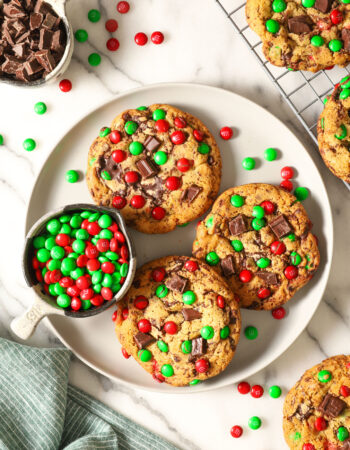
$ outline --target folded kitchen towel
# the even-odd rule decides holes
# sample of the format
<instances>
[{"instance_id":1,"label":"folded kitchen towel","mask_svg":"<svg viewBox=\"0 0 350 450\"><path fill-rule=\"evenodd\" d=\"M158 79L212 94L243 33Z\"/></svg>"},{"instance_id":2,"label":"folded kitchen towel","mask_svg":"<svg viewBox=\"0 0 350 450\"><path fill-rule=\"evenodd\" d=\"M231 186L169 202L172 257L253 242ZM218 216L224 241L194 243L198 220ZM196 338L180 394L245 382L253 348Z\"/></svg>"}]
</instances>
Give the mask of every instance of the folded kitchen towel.
<instances>
[{"instance_id":1,"label":"folded kitchen towel","mask_svg":"<svg viewBox=\"0 0 350 450\"><path fill-rule=\"evenodd\" d=\"M79 389L68 385L68 372L71 354L69 350L63 348L55 349L40 349L22 345L0 338L0 450L37 450L41 449L92 450L101 449L112 450L149 449L164 450L174 450L176 447L93 398Z\"/></svg>"}]
</instances>

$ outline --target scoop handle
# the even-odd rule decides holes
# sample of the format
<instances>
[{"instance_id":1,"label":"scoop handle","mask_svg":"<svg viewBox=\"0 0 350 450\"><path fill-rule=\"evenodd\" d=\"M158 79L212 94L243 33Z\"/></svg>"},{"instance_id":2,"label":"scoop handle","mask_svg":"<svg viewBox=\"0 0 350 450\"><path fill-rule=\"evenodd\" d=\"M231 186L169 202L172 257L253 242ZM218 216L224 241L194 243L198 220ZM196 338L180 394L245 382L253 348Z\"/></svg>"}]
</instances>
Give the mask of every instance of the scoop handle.
<instances>
[{"instance_id":1,"label":"scoop handle","mask_svg":"<svg viewBox=\"0 0 350 450\"><path fill-rule=\"evenodd\" d=\"M23 340L27 340L34 332L39 322L46 316L50 314L57 314L61 315L64 314L63 310L61 311L50 305L36 296L32 305L20 316L16 318L12 321L10 326L12 330L17 336Z\"/></svg>"}]
</instances>

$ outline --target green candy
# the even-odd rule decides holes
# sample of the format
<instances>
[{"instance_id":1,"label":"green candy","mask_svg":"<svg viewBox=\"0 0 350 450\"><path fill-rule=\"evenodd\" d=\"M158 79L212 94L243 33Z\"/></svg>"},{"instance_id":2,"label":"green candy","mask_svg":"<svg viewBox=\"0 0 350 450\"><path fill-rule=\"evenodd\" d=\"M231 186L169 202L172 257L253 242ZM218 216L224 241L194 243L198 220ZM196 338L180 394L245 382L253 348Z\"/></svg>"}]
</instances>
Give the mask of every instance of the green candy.
<instances>
[{"instance_id":1,"label":"green candy","mask_svg":"<svg viewBox=\"0 0 350 450\"><path fill-rule=\"evenodd\" d=\"M91 216L92 212L87 210L86 210L82 212L81 211L80 215L83 219L87 219Z\"/></svg>"},{"instance_id":2,"label":"green candy","mask_svg":"<svg viewBox=\"0 0 350 450\"><path fill-rule=\"evenodd\" d=\"M342 426L338 428L337 435L338 440L342 442L346 440L349 436L349 432L348 432L347 428L346 428Z\"/></svg>"},{"instance_id":3,"label":"green candy","mask_svg":"<svg viewBox=\"0 0 350 450\"><path fill-rule=\"evenodd\" d=\"M84 275L84 269L82 268L77 267L77 268L70 272L70 276L75 280L76 280L80 277Z\"/></svg>"},{"instance_id":4,"label":"green candy","mask_svg":"<svg viewBox=\"0 0 350 450\"><path fill-rule=\"evenodd\" d=\"M162 165L166 163L168 159L167 153L163 151L157 151L154 155L154 160L158 165Z\"/></svg>"},{"instance_id":5,"label":"green candy","mask_svg":"<svg viewBox=\"0 0 350 450\"><path fill-rule=\"evenodd\" d=\"M273 34L278 32L280 28L280 26L278 22L277 21L273 19L270 19L266 21L265 25L268 32L273 33Z\"/></svg>"},{"instance_id":6,"label":"green candy","mask_svg":"<svg viewBox=\"0 0 350 450\"><path fill-rule=\"evenodd\" d=\"M138 109L136 110L144 111L148 109L149 108L145 106L141 106L135 109Z\"/></svg>"},{"instance_id":7,"label":"green candy","mask_svg":"<svg viewBox=\"0 0 350 450\"><path fill-rule=\"evenodd\" d=\"M127 263L123 263L120 268L120 274L122 277L126 277L128 272L129 267Z\"/></svg>"},{"instance_id":8,"label":"green candy","mask_svg":"<svg viewBox=\"0 0 350 450\"><path fill-rule=\"evenodd\" d=\"M152 116L154 121L165 119L166 115L165 111L161 109L155 109Z\"/></svg>"},{"instance_id":9,"label":"green candy","mask_svg":"<svg viewBox=\"0 0 350 450\"><path fill-rule=\"evenodd\" d=\"M131 135L136 132L137 128L138 128L138 124L136 122L132 121L127 121L125 124L124 128L126 133L129 135Z\"/></svg>"},{"instance_id":10,"label":"green candy","mask_svg":"<svg viewBox=\"0 0 350 450\"><path fill-rule=\"evenodd\" d=\"M99 234L99 238L102 239L107 239L109 240L113 238L113 232L111 230L107 229L102 229L100 233ZM113 251L112 253L114 253Z\"/></svg>"},{"instance_id":11,"label":"green candy","mask_svg":"<svg viewBox=\"0 0 350 450\"><path fill-rule=\"evenodd\" d=\"M3 145L4 144L4 140L3 135L0 134L0 145Z\"/></svg>"},{"instance_id":12,"label":"green candy","mask_svg":"<svg viewBox=\"0 0 350 450\"><path fill-rule=\"evenodd\" d=\"M137 141L133 141L135 142L130 143L129 147L129 151L132 155L136 156L141 154L143 151L143 144Z\"/></svg>"},{"instance_id":13,"label":"green candy","mask_svg":"<svg viewBox=\"0 0 350 450\"><path fill-rule=\"evenodd\" d=\"M103 214L98 220L98 225L102 228L107 228L111 226L113 221L112 222L112 218L109 215L105 214Z\"/></svg>"},{"instance_id":14,"label":"green candy","mask_svg":"<svg viewBox=\"0 0 350 450\"><path fill-rule=\"evenodd\" d=\"M61 228L59 233L61 234L65 234L69 235L73 232L72 231L71 227L67 224L63 224ZM76 229L75 231L77 231Z\"/></svg>"},{"instance_id":15,"label":"green candy","mask_svg":"<svg viewBox=\"0 0 350 450\"><path fill-rule=\"evenodd\" d=\"M254 169L255 167L255 160L253 158L249 157L245 158L244 158L242 162L242 166L244 169L249 171Z\"/></svg>"},{"instance_id":16,"label":"green candy","mask_svg":"<svg viewBox=\"0 0 350 450\"><path fill-rule=\"evenodd\" d=\"M193 291L189 290L182 294L182 299L185 304L189 305L193 304L196 300L196 295Z\"/></svg>"},{"instance_id":17,"label":"green candy","mask_svg":"<svg viewBox=\"0 0 350 450\"><path fill-rule=\"evenodd\" d=\"M105 274L103 278L101 283L103 287L111 287L111 286L113 283L113 279L111 275L109 274Z\"/></svg>"},{"instance_id":18,"label":"green candy","mask_svg":"<svg viewBox=\"0 0 350 450\"><path fill-rule=\"evenodd\" d=\"M213 225L213 219L215 218L211 217L207 219L205 223L205 225L207 228L211 228Z\"/></svg>"},{"instance_id":19,"label":"green candy","mask_svg":"<svg viewBox=\"0 0 350 450\"><path fill-rule=\"evenodd\" d=\"M47 249L43 248L42 248L40 249L39 249L36 256L37 256L38 261L43 263L47 262L50 258L50 253Z\"/></svg>"},{"instance_id":20,"label":"green candy","mask_svg":"<svg viewBox=\"0 0 350 450\"><path fill-rule=\"evenodd\" d=\"M88 13L88 20L94 23L98 22L100 19L101 15L99 11L95 9L90 9Z\"/></svg>"},{"instance_id":21,"label":"green candy","mask_svg":"<svg viewBox=\"0 0 350 450\"><path fill-rule=\"evenodd\" d=\"M111 175L105 170L104 169L101 173L101 178L108 181L112 179Z\"/></svg>"},{"instance_id":22,"label":"green candy","mask_svg":"<svg viewBox=\"0 0 350 450\"><path fill-rule=\"evenodd\" d=\"M161 368L161 372L163 376L168 377L170 377L174 375L174 371L173 367L169 364L164 364Z\"/></svg>"},{"instance_id":23,"label":"green candy","mask_svg":"<svg viewBox=\"0 0 350 450\"><path fill-rule=\"evenodd\" d=\"M181 351L185 354L190 354L192 350L192 341L190 340L185 340L187 341L183 341L181 345Z\"/></svg>"},{"instance_id":24,"label":"green candy","mask_svg":"<svg viewBox=\"0 0 350 450\"><path fill-rule=\"evenodd\" d=\"M191 381L190 380L189 385L194 386L192 385L196 385L200 383L200 380L196 379L195 379Z\"/></svg>"},{"instance_id":25,"label":"green candy","mask_svg":"<svg viewBox=\"0 0 350 450\"><path fill-rule=\"evenodd\" d=\"M256 263L258 267L263 269L264 268L268 268L266 267L270 266L271 262L269 258L266 258L262 257L257 260Z\"/></svg>"},{"instance_id":26,"label":"green candy","mask_svg":"<svg viewBox=\"0 0 350 450\"><path fill-rule=\"evenodd\" d=\"M59 219L60 223L66 224L67 223L71 220L71 216L67 214L60 216Z\"/></svg>"},{"instance_id":27,"label":"green candy","mask_svg":"<svg viewBox=\"0 0 350 450\"><path fill-rule=\"evenodd\" d=\"M65 308L69 307L71 302L71 298L66 294L62 294L58 296L56 300L58 306L62 307L60 308Z\"/></svg>"},{"instance_id":28,"label":"green candy","mask_svg":"<svg viewBox=\"0 0 350 450\"><path fill-rule=\"evenodd\" d=\"M328 45L329 49L333 52L337 52L341 50L343 46L342 40L334 39L330 41Z\"/></svg>"},{"instance_id":29,"label":"green candy","mask_svg":"<svg viewBox=\"0 0 350 450\"><path fill-rule=\"evenodd\" d=\"M158 340L160 341L157 341L157 345L160 351L166 353L169 351L168 345L162 340Z\"/></svg>"},{"instance_id":30,"label":"green candy","mask_svg":"<svg viewBox=\"0 0 350 450\"><path fill-rule=\"evenodd\" d=\"M205 259L208 264L212 266L218 264L220 260L219 256L215 253L217 252L211 251L213 252L209 252L206 256Z\"/></svg>"},{"instance_id":31,"label":"green candy","mask_svg":"<svg viewBox=\"0 0 350 450\"><path fill-rule=\"evenodd\" d=\"M330 371L326 370L321 370L318 374L318 380L323 383L327 383L332 380L332 375Z\"/></svg>"},{"instance_id":32,"label":"green candy","mask_svg":"<svg viewBox=\"0 0 350 450\"><path fill-rule=\"evenodd\" d=\"M108 258L107 258L103 256L99 256L98 259L98 260L101 264L105 262L108 262Z\"/></svg>"},{"instance_id":33,"label":"green candy","mask_svg":"<svg viewBox=\"0 0 350 450\"><path fill-rule=\"evenodd\" d=\"M50 295L56 297L55 286L54 284L50 284L49 287L49 291Z\"/></svg>"},{"instance_id":34,"label":"green candy","mask_svg":"<svg viewBox=\"0 0 350 450\"><path fill-rule=\"evenodd\" d=\"M277 150L273 148L267 148L264 152L264 159L268 161L274 161L277 157Z\"/></svg>"},{"instance_id":35,"label":"green candy","mask_svg":"<svg viewBox=\"0 0 350 450\"><path fill-rule=\"evenodd\" d=\"M56 219L52 219L47 223L46 228L47 230L50 234L54 235L58 234L61 227L61 226L60 222Z\"/></svg>"},{"instance_id":36,"label":"green candy","mask_svg":"<svg viewBox=\"0 0 350 450\"><path fill-rule=\"evenodd\" d=\"M157 287L156 292L157 297L162 298L164 298L168 293L168 289L165 285L161 285Z\"/></svg>"},{"instance_id":37,"label":"green candy","mask_svg":"<svg viewBox=\"0 0 350 450\"><path fill-rule=\"evenodd\" d=\"M88 58L88 61L91 66L98 66L101 62L101 56L97 53L91 53Z\"/></svg>"},{"instance_id":38,"label":"green candy","mask_svg":"<svg viewBox=\"0 0 350 450\"><path fill-rule=\"evenodd\" d=\"M317 36L313 36L310 41L312 45L316 47L320 47L320 46L324 45L324 40L321 36L315 35Z\"/></svg>"},{"instance_id":39,"label":"green candy","mask_svg":"<svg viewBox=\"0 0 350 450\"><path fill-rule=\"evenodd\" d=\"M72 247L73 251L79 254L85 253L84 252L86 247L86 243L84 241L80 239L75 239L77 240L73 241Z\"/></svg>"},{"instance_id":40,"label":"green candy","mask_svg":"<svg viewBox=\"0 0 350 450\"><path fill-rule=\"evenodd\" d=\"M255 416L254 416L249 419L248 424L249 428L253 429L251 430L256 430L260 428L261 424L261 419L259 417Z\"/></svg>"},{"instance_id":41,"label":"green candy","mask_svg":"<svg viewBox=\"0 0 350 450\"><path fill-rule=\"evenodd\" d=\"M91 280L94 285L98 284L102 281L103 277L103 274L101 270L97 270L99 271L95 271L92 275Z\"/></svg>"},{"instance_id":42,"label":"green candy","mask_svg":"<svg viewBox=\"0 0 350 450\"><path fill-rule=\"evenodd\" d=\"M349 4L350 2L350 0L341 0L341 2L345 4Z\"/></svg>"},{"instance_id":43,"label":"green candy","mask_svg":"<svg viewBox=\"0 0 350 450\"><path fill-rule=\"evenodd\" d=\"M54 270L61 269L61 261L57 260L52 260L48 262L47 266L48 270L52 271Z\"/></svg>"},{"instance_id":44,"label":"green candy","mask_svg":"<svg viewBox=\"0 0 350 450\"><path fill-rule=\"evenodd\" d=\"M328 102L328 97L325 97L323 101L324 105Z\"/></svg>"},{"instance_id":45,"label":"green candy","mask_svg":"<svg viewBox=\"0 0 350 450\"><path fill-rule=\"evenodd\" d=\"M297 187L294 192L294 194L298 200L298 201L302 201L308 198L309 194L309 192L307 188L303 187Z\"/></svg>"},{"instance_id":46,"label":"green candy","mask_svg":"<svg viewBox=\"0 0 350 450\"><path fill-rule=\"evenodd\" d=\"M116 252L108 251L105 254L105 255L109 260L113 261L117 261L119 259L119 255Z\"/></svg>"},{"instance_id":47,"label":"green candy","mask_svg":"<svg viewBox=\"0 0 350 450\"><path fill-rule=\"evenodd\" d=\"M305 8L309 8L314 6L316 0L302 0L302 4Z\"/></svg>"},{"instance_id":48,"label":"green candy","mask_svg":"<svg viewBox=\"0 0 350 450\"><path fill-rule=\"evenodd\" d=\"M269 388L269 393L270 397L275 398L279 398L281 395L281 388L279 386L275 385Z\"/></svg>"},{"instance_id":49,"label":"green candy","mask_svg":"<svg viewBox=\"0 0 350 450\"><path fill-rule=\"evenodd\" d=\"M260 219L264 217L265 213L264 208L263 208L260 206L255 206L253 207L253 211L252 213L253 217Z\"/></svg>"},{"instance_id":50,"label":"green candy","mask_svg":"<svg viewBox=\"0 0 350 450\"><path fill-rule=\"evenodd\" d=\"M47 111L47 107L45 103L43 102L37 102L34 106L34 112L39 115L41 115L45 113Z\"/></svg>"},{"instance_id":51,"label":"green candy","mask_svg":"<svg viewBox=\"0 0 350 450\"><path fill-rule=\"evenodd\" d=\"M52 259L56 259L58 260L63 258L65 254L65 252L63 248L59 246L54 246L50 252Z\"/></svg>"},{"instance_id":52,"label":"green candy","mask_svg":"<svg viewBox=\"0 0 350 450\"><path fill-rule=\"evenodd\" d=\"M76 183L79 179L79 175L77 171L73 170L68 170L65 175L65 178L67 182L72 183Z\"/></svg>"},{"instance_id":53,"label":"green candy","mask_svg":"<svg viewBox=\"0 0 350 450\"><path fill-rule=\"evenodd\" d=\"M296 237L294 233L292 233L288 235L287 238L292 242L294 242L296 239Z\"/></svg>"},{"instance_id":54,"label":"green candy","mask_svg":"<svg viewBox=\"0 0 350 450\"><path fill-rule=\"evenodd\" d=\"M89 237L89 233L84 229L78 229L75 236L77 240L87 240Z\"/></svg>"},{"instance_id":55,"label":"green candy","mask_svg":"<svg viewBox=\"0 0 350 450\"><path fill-rule=\"evenodd\" d=\"M230 329L229 326L226 326L220 330L220 338L223 339L227 339L230 333Z\"/></svg>"},{"instance_id":56,"label":"green candy","mask_svg":"<svg viewBox=\"0 0 350 450\"><path fill-rule=\"evenodd\" d=\"M104 127L100 129L99 135L100 137L104 137L108 136L111 132L111 129L108 127Z\"/></svg>"},{"instance_id":57,"label":"green candy","mask_svg":"<svg viewBox=\"0 0 350 450\"><path fill-rule=\"evenodd\" d=\"M32 138L28 138L23 141L23 146L24 150L29 151L33 151L36 147L36 142Z\"/></svg>"},{"instance_id":58,"label":"green candy","mask_svg":"<svg viewBox=\"0 0 350 450\"><path fill-rule=\"evenodd\" d=\"M283 12L286 8L287 6L285 1L283 0L274 0L272 4L272 8L274 12L278 13Z\"/></svg>"},{"instance_id":59,"label":"green candy","mask_svg":"<svg viewBox=\"0 0 350 450\"><path fill-rule=\"evenodd\" d=\"M214 336L214 331L213 327L209 326L205 326L201 329L200 333L203 339L204 339L208 340L213 338Z\"/></svg>"},{"instance_id":60,"label":"green candy","mask_svg":"<svg viewBox=\"0 0 350 450\"><path fill-rule=\"evenodd\" d=\"M96 160L96 158L91 158L89 161L89 166L91 167Z\"/></svg>"},{"instance_id":61,"label":"green candy","mask_svg":"<svg viewBox=\"0 0 350 450\"><path fill-rule=\"evenodd\" d=\"M290 260L292 264L292 265L297 266L301 263L302 259L300 255L297 252L293 251L290 256Z\"/></svg>"},{"instance_id":62,"label":"green candy","mask_svg":"<svg viewBox=\"0 0 350 450\"><path fill-rule=\"evenodd\" d=\"M231 196L230 203L231 201L231 205L238 208L238 207L242 207L244 205L245 201L243 197L237 194Z\"/></svg>"},{"instance_id":63,"label":"green candy","mask_svg":"<svg viewBox=\"0 0 350 450\"><path fill-rule=\"evenodd\" d=\"M88 32L84 29L78 29L75 33L75 38L78 42L82 43L86 41L87 41L88 37Z\"/></svg>"},{"instance_id":64,"label":"green candy","mask_svg":"<svg viewBox=\"0 0 350 450\"><path fill-rule=\"evenodd\" d=\"M323 116L321 119L321 127L323 131L324 129L324 125L325 119Z\"/></svg>"},{"instance_id":65,"label":"green candy","mask_svg":"<svg viewBox=\"0 0 350 450\"><path fill-rule=\"evenodd\" d=\"M79 228L81 225L83 221L83 220L80 216L76 215L75 215L71 218L70 222L70 226L73 228Z\"/></svg>"},{"instance_id":66,"label":"green candy","mask_svg":"<svg viewBox=\"0 0 350 450\"><path fill-rule=\"evenodd\" d=\"M121 285L118 283L113 283L111 287L112 292L114 293L118 292L121 288Z\"/></svg>"},{"instance_id":67,"label":"green candy","mask_svg":"<svg viewBox=\"0 0 350 450\"><path fill-rule=\"evenodd\" d=\"M208 154L210 151L210 146L208 144L204 143L203 143L199 145L197 149L199 153L204 154Z\"/></svg>"},{"instance_id":68,"label":"green candy","mask_svg":"<svg viewBox=\"0 0 350 450\"><path fill-rule=\"evenodd\" d=\"M294 432L296 433L292 433L289 437L291 440L296 441L300 439L301 439L301 433L299 432Z\"/></svg>"},{"instance_id":69,"label":"green candy","mask_svg":"<svg viewBox=\"0 0 350 450\"><path fill-rule=\"evenodd\" d=\"M252 326L247 326L244 331L245 337L250 340L255 340L258 336L258 331L256 327Z\"/></svg>"},{"instance_id":70,"label":"green candy","mask_svg":"<svg viewBox=\"0 0 350 450\"><path fill-rule=\"evenodd\" d=\"M42 272L42 276L44 277L48 270L47 267L44 267L41 272Z\"/></svg>"},{"instance_id":71,"label":"green candy","mask_svg":"<svg viewBox=\"0 0 350 450\"><path fill-rule=\"evenodd\" d=\"M94 212L93 214L92 212L88 219L89 222L93 222L99 219L100 218L100 214L98 212Z\"/></svg>"},{"instance_id":72,"label":"green candy","mask_svg":"<svg viewBox=\"0 0 350 450\"><path fill-rule=\"evenodd\" d=\"M342 89L349 88L350 88L350 76L346 76L343 78L342 79L340 83Z\"/></svg>"},{"instance_id":73,"label":"green candy","mask_svg":"<svg viewBox=\"0 0 350 450\"><path fill-rule=\"evenodd\" d=\"M71 273L70 272L76 269L76 262L73 258L69 257L63 259L61 265L63 271Z\"/></svg>"},{"instance_id":74,"label":"green candy","mask_svg":"<svg viewBox=\"0 0 350 450\"><path fill-rule=\"evenodd\" d=\"M145 349L138 351L138 356L141 361L143 362L147 362L151 360L152 358L152 354L149 350Z\"/></svg>"},{"instance_id":75,"label":"green candy","mask_svg":"<svg viewBox=\"0 0 350 450\"><path fill-rule=\"evenodd\" d=\"M342 99L343 100L349 97L350 95L350 89L348 88L344 88L339 95L339 99Z\"/></svg>"},{"instance_id":76,"label":"green candy","mask_svg":"<svg viewBox=\"0 0 350 450\"><path fill-rule=\"evenodd\" d=\"M232 246L236 252L238 252L242 251L244 247L242 242L239 240L232 240L231 243Z\"/></svg>"},{"instance_id":77,"label":"green candy","mask_svg":"<svg viewBox=\"0 0 350 450\"><path fill-rule=\"evenodd\" d=\"M33 245L35 249L39 249L45 247L45 238L42 236L36 236L33 241Z\"/></svg>"},{"instance_id":78,"label":"green candy","mask_svg":"<svg viewBox=\"0 0 350 450\"><path fill-rule=\"evenodd\" d=\"M258 218L254 218L252 221L252 225L253 229L257 231L265 227L266 223L264 219L263 218L259 219Z\"/></svg>"},{"instance_id":79,"label":"green candy","mask_svg":"<svg viewBox=\"0 0 350 450\"><path fill-rule=\"evenodd\" d=\"M333 135L339 140L340 140L344 139L347 135L347 129L345 125L343 124L341 124L340 127L342 132L340 133L342 134L337 134Z\"/></svg>"},{"instance_id":80,"label":"green candy","mask_svg":"<svg viewBox=\"0 0 350 450\"><path fill-rule=\"evenodd\" d=\"M92 305L90 300L81 300L82 308L84 310L90 309Z\"/></svg>"},{"instance_id":81,"label":"green candy","mask_svg":"<svg viewBox=\"0 0 350 450\"><path fill-rule=\"evenodd\" d=\"M94 285L93 286L94 293L95 292L99 294L101 292L102 288L102 284L98 283Z\"/></svg>"},{"instance_id":82,"label":"green candy","mask_svg":"<svg viewBox=\"0 0 350 450\"><path fill-rule=\"evenodd\" d=\"M178 223L177 227L185 227L189 225L189 222L185 222L187 223L179 224Z\"/></svg>"}]
</instances>

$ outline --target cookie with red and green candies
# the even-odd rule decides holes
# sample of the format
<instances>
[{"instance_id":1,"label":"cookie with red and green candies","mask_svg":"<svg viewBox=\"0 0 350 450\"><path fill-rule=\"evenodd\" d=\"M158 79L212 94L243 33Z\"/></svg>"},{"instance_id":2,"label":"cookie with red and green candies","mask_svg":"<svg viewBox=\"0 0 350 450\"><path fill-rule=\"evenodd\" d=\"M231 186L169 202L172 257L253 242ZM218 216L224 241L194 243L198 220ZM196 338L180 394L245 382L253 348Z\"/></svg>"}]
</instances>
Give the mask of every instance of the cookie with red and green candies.
<instances>
[{"instance_id":1,"label":"cookie with red and green candies","mask_svg":"<svg viewBox=\"0 0 350 450\"><path fill-rule=\"evenodd\" d=\"M263 43L262 50L268 61L272 64L294 70L304 70L316 72L334 65L346 66L350 60L350 12L348 0L342 0L336 1L326 0L248 0L246 6L246 15L248 23L252 30L258 34Z\"/></svg>"},{"instance_id":2,"label":"cookie with red and green candies","mask_svg":"<svg viewBox=\"0 0 350 450\"><path fill-rule=\"evenodd\" d=\"M312 225L303 206L294 195L279 187L267 184L257 183L235 187L227 190L218 197L213 206L210 214L198 225L196 239L193 244L193 255L211 265L219 274L223 275L231 288L239 297L241 307L258 310L271 310L284 304L303 286L311 279L319 264L320 258L316 237L310 232Z\"/></svg>"},{"instance_id":3,"label":"cookie with red and green candies","mask_svg":"<svg viewBox=\"0 0 350 450\"><path fill-rule=\"evenodd\" d=\"M33 238L31 252L32 256L31 265L36 279L42 286L44 291L52 296L58 306L67 310L76 311L99 307L112 299L121 289L129 270L129 252L125 236L116 223L110 215L92 211L84 210L71 213L65 213L49 220L41 233Z\"/></svg>"},{"instance_id":4,"label":"cookie with red and green candies","mask_svg":"<svg viewBox=\"0 0 350 450\"><path fill-rule=\"evenodd\" d=\"M325 163L334 175L346 182L350 184L350 119L349 115L350 109L350 76L345 76L336 86L332 94L325 99L325 104L324 109L319 118L317 127L319 151Z\"/></svg>"},{"instance_id":5,"label":"cookie with red and green candies","mask_svg":"<svg viewBox=\"0 0 350 450\"><path fill-rule=\"evenodd\" d=\"M88 159L87 182L91 194L95 202L100 205L115 207L120 211L128 225L146 233L165 233L200 216L210 207L218 192L221 178L221 159L218 147L208 128L197 118L170 105L157 104L147 107L142 107L125 111L116 117L109 128L102 129L90 148Z\"/></svg>"},{"instance_id":6,"label":"cookie with red and green candies","mask_svg":"<svg viewBox=\"0 0 350 450\"><path fill-rule=\"evenodd\" d=\"M175 386L193 386L222 372L233 358L240 335L241 321L238 303L233 293L222 278L213 268L198 260L185 256L169 256L149 262L137 270L132 286L122 301L118 303L116 323L116 333L124 351L133 356L139 364L159 382L165 382Z\"/></svg>"},{"instance_id":7,"label":"cookie with red and green candies","mask_svg":"<svg viewBox=\"0 0 350 450\"><path fill-rule=\"evenodd\" d=\"M306 371L286 396L283 413L283 427L285 439L290 449L297 450L348 450L350 446L350 356L338 355L329 358L317 365Z\"/></svg>"}]
</instances>

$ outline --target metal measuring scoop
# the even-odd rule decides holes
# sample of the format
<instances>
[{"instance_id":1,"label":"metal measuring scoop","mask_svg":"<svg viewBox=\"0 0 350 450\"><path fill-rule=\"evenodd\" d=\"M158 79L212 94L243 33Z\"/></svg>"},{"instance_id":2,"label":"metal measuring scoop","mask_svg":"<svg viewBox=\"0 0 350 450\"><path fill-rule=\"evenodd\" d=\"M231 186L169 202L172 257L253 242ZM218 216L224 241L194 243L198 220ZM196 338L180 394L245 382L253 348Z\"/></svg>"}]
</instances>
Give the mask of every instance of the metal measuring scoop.
<instances>
[{"instance_id":1,"label":"metal measuring scoop","mask_svg":"<svg viewBox=\"0 0 350 450\"><path fill-rule=\"evenodd\" d=\"M29 338L33 333L37 325L45 316L54 314L76 318L84 318L93 316L102 312L109 308L125 295L132 283L136 270L136 254L134 245L128 233L124 220L119 212L111 208L86 204L72 204L55 210L48 213L41 217L32 227L29 231L25 239L25 244L22 259L22 267L26 283L31 287L35 294L34 300L30 308L19 317L15 319L11 322L11 329L17 336L24 340ZM37 281L31 262L34 255L33 239L46 229L47 222L63 214L68 214L74 212L80 212L86 210L110 215L116 223L126 238L126 242L129 252L129 270L125 281L120 290L111 301L104 302L101 306L86 310L73 311L60 308L56 303L53 297L45 292L41 283Z\"/></svg>"},{"instance_id":2,"label":"metal measuring scoop","mask_svg":"<svg viewBox=\"0 0 350 450\"><path fill-rule=\"evenodd\" d=\"M0 76L0 81L5 83L17 86L28 87L37 87L53 81L62 76L63 73L65 72L69 65L72 57L74 46L73 30L71 25L66 15L66 0L45 0L45 2L51 5L53 9L56 13L61 19L64 25L67 37L65 50L63 55L58 65L45 78L41 78L36 80L27 82L23 82L18 80L2 78ZM0 0L0 7L3 7L4 0Z\"/></svg>"}]
</instances>

